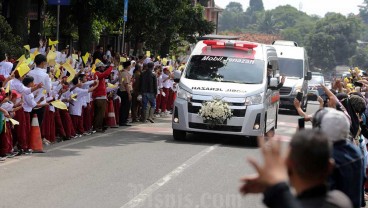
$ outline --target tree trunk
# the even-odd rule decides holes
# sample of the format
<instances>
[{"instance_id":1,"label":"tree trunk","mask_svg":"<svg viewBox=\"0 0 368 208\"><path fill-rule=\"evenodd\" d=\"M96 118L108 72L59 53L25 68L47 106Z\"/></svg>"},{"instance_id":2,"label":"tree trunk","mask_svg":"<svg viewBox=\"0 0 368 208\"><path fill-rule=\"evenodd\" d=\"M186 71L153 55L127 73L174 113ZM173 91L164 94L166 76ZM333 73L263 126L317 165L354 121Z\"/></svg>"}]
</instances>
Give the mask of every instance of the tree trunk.
<instances>
[{"instance_id":1,"label":"tree trunk","mask_svg":"<svg viewBox=\"0 0 368 208\"><path fill-rule=\"evenodd\" d=\"M167 31L166 36L164 40L161 45L159 53L161 56L162 57L166 57L168 56L166 55L170 53L171 37L172 33L169 33L172 31L166 30Z\"/></svg>"},{"instance_id":2,"label":"tree trunk","mask_svg":"<svg viewBox=\"0 0 368 208\"><path fill-rule=\"evenodd\" d=\"M12 0L8 3L10 4L10 9L9 7L10 13L9 19L8 21L12 28L14 33L15 34L20 36L23 44L27 44L28 42L28 13L30 6L30 0Z\"/></svg>"},{"instance_id":3,"label":"tree trunk","mask_svg":"<svg viewBox=\"0 0 368 208\"><path fill-rule=\"evenodd\" d=\"M44 7L43 2L43 0L32 0L32 4L37 4L38 8L38 19L36 20L31 20L30 22L30 26L29 43L31 47L31 48L40 46L39 45L39 38L40 38L39 34L43 35L43 24L42 15Z\"/></svg>"},{"instance_id":4,"label":"tree trunk","mask_svg":"<svg viewBox=\"0 0 368 208\"><path fill-rule=\"evenodd\" d=\"M79 45L83 55L86 52L90 52L91 50L91 46L94 40L92 34L93 34L92 27L92 20L93 22L91 11L87 8L85 8L89 6L83 0L79 0L76 4L76 5L78 9L77 10L76 8L78 20L77 18L78 23Z\"/></svg>"}]
</instances>

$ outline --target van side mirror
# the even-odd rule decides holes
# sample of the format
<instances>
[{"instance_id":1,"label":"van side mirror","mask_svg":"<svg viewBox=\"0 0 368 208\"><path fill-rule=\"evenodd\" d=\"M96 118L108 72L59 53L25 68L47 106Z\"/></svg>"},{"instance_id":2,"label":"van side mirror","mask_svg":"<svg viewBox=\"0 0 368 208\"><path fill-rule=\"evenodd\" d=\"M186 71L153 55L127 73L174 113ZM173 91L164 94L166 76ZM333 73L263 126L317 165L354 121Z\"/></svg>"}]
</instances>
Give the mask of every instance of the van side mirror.
<instances>
[{"instance_id":1,"label":"van side mirror","mask_svg":"<svg viewBox=\"0 0 368 208\"><path fill-rule=\"evenodd\" d=\"M278 78L271 78L270 81L269 87L272 88L277 88L277 87L279 83Z\"/></svg>"},{"instance_id":2,"label":"van side mirror","mask_svg":"<svg viewBox=\"0 0 368 208\"><path fill-rule=\"evenodd\" d=\"M175 70L174 73L174 81L175 83L179 83L180 81L181 76L181 74L182 76L181 71Z\"/></svg>"},{"instance_id":3,"label":"van side mirror","mask_svg":"<svg viewBox=\"0 0 368 208\"><path fill-rule=\"evenodd\" d=\"M312 78L312 73L311 72L307 72L307 75L305 76L305 80L311 80Z\"/></svg>"}]
</instances>

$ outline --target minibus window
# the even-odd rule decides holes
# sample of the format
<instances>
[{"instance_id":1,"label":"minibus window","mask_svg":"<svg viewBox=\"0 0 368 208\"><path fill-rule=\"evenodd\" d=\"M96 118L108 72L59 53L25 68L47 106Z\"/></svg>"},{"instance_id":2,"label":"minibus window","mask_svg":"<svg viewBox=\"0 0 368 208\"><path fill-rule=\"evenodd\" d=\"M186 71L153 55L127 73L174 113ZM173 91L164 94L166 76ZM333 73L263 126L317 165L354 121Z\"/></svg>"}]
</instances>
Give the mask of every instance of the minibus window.
<instances>
[{"instance_id":1,"label":"minibus window","mask_svg":"<svg viewBox=\"0 0 368 208\"><path fill-rule=\"evenodd\" d=\"M209 81L227 82L249 84L261 84L263 81L265 62L261 60L256 60L240 58L225 57L221 56L216 56L196 55L191 58L188 64L186 72L185 77L189 79Z\"/></svg>"},{"instance_id":2,"label":"minibus window","mask_svg":"<svg viewBox=\"0 0 368 208\"><path fill-rule=\"evenodd\" d=\"M279 64L280 74L284 76L291 77L295 77L302 78L304 77L303 64L303 60L299 59L293 59L283 58L279 58Z\"/></svg>"}]
</instances>

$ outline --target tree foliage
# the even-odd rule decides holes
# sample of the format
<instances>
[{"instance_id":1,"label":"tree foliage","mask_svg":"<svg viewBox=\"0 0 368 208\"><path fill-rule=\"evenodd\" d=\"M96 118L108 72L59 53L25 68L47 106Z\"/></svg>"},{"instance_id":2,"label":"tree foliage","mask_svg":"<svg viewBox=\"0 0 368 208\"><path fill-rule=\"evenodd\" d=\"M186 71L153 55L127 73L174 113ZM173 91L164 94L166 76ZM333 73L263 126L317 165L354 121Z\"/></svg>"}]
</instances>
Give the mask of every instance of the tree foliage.
<instances>
[{"instance_id":1,"label":"tree foliage","mask_svg":"<svg viewBox=\"0 0 368 208\"><path fill-rule=\"evenodd\" d=\"M21 39L19 36L15 36L13 32L12 33L12 29L4 17L0 15L0 52L1 56L0 57L3 57L4 53L11 57L16 58L18 58L23 52Z\"/></svg>"}]
</instances>

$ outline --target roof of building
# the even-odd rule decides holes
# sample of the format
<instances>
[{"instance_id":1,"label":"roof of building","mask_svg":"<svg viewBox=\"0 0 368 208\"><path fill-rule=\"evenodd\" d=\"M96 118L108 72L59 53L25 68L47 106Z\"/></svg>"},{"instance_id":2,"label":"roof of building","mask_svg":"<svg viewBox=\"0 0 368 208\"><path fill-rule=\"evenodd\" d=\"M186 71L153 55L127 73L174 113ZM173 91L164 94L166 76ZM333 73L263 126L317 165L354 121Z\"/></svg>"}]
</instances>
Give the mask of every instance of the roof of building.
<instances>
[{"instance_id":1,"label":"roof of building","mask_svg":"<svg viewBox=\"0 0 368 208\"><path fill-rule=\"evenodd\" d=\"M266 44L272 44L273 41L282 39L283 38L279 35L266 34L258 33L219 33L222 35L227 35L232 36L239 37L239 40L254 42L256 42Z\"/></svg>"}]
</instances>

